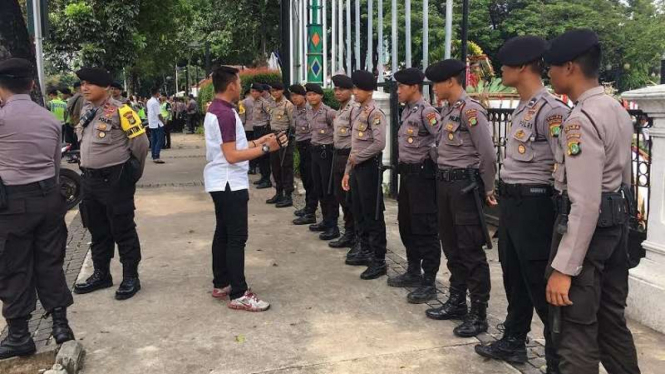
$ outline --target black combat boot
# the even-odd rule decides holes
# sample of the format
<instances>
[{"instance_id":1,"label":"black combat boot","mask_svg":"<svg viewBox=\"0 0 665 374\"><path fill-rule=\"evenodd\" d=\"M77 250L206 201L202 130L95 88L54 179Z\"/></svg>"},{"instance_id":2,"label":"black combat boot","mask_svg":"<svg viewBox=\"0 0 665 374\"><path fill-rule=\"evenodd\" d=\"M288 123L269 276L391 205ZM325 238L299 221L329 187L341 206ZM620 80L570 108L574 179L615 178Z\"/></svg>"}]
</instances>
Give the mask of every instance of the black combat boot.
<instances>
[{"instance_id":1,"label":"black combat boot","mask_svg":"<svg viewBox=\"0 0 665 374\"><path fill-rule=\"evenodd\" d=\"M509 363L520 364L527 362L527 358L526 343L525 339L509 334L504 334L504 336L499 340L486 345L476 345L475 348L476 353L484 357L505 361Z\"/></svg>"},{"instance_id":2,"label":"black combat boot","mask_svg":"<svg viewBox=\"0 0 665 374\"><path fill-rule=\"evenodd\" d=\"M358 245L358 253L351 257L347 255L345 262L346 265L355 266L370 266L372 262L373 258L373 253L360 245Z\"/></svg>"},{"instance_id":3,"label":"black combat boot","mask_svg":"<svg viewBox=\"0 0 665 374\"><path fill-rule=\"evenodd\" d=\"M261 181L257 184L256 188L259 189L263 189L272 188L273 185L272 184L270 180L271 179L265 179Z\"/></svg>"},{"instance_id":4,"label":"black combat boot","mask_svg":"<svg viewBox=\"0 0 665 374\"><path fill-rule=\"evenodd\" d=\"M128 299L132 297L141 289L141 285L138 274L138 264L123 264L123 280L121 284L116 292L115 296L116 300L124 300Z\"/></svg>"},{"instance_id":5,"label":"black combat boot","mask_svg":"<svg viewBox=\"0 0 665 374\"><path fill-rule=\"evenodd\" d=\"M381 259L373 258L367 269L359 277L364 280L369 280L376 279L382 276L387 274L387 265L385 259Z\"/></svg>"},{"instance_id":6,"label":"black combat boot","mask_svg":"<svg viewBox=\"0 0 665 374\"><path fill-rule=\"evenodd\" d=\"M265 181L265 179L263 178L261 178L253 182L253 185L258 185Z\"/></svg>"},{"instance_id":7,"label":"black combat boot","mask_svg":"<svg viewBox=\"0 0 665 374\"><path fill-rule=\"evenodd\" d=\"M312 213L308 213L304 215L293 220L293 224L296 225L305 225L312 224L316 223L316 218L314 214Z\"/></svg>"},{"instance_id":8,"label":"black combat boot","mask_svg":"<svg viewBox=\"0 0 665 374\"><path fill-rule=\"evenodd\" d=\"M301 217L305 215L306 213L306 208L301 208L303 209L298 209L294 211L294 215L298 217Z\"/></svg>"},{"instance_id":9,"label":"black combat boot","mask_svg":"<svg viewBox=\"0 0 665 374\"><path fill-rule=\"evenodd\" d=\"M361 242L360 238L356 236L354 245L351 248L347 253L346 256L346 260L347 260L356 256L360 254L362 245Z\"/></svg>"},{"instance_id":10,"label":"black combat boot","mask_svg":"<svg viewBox=\"0 0 665 374\"><path fill-rule=\"evenodd\" d=\"M421 273L419 264L409 264L406 272L402 274L393 277L389 277L387 282L388 286L393 287L419 287L422 283L423 279Z\"/></svg>"},{"instance_id":11,"label":"black combat boot","mask_svg":"<svg viewBox=\"0 0 665 374\"><path fill-rule=\"evenodd\" d=\"M76 284L74 288L74 293L79 294L84 294L103 289L108 288L113 286L113 282L112 277L109 270L109 265L101 265L95 264L93 273L85 282Z\"/></svg>"},{"instance_id":12,"label":"black combat boot","mask_svg":"<svg viewBox=\"0 0 665 374\"><path fill-rule=\"evenodd\" d=\"M425 275L421 284L417 289L411 292L407 295L407 299L408 303L415 304L422 304L427 302L436 298L436 294L437 292L435 284L435 276Z\"/></svg>"},{"instance_id":13,"label":"black combat boot","mask_svg":"<svg viewBox=\"0 0 665 374\"><path fill-rule=\"evenodd\" d=\"M281 200L277 202L275 206L278 208L290 207L293 206L293 202L291 193L286 193Z\"/></svg>"},{"instance_id":14,"label":"black combat boot","mask_svg":"<svg viewBox=\"0 0 665 374\"><path fill-rule=\"evenodd\" d=\"M426 312L427 317L437 320L441 320L460 319L467 315L466 290L460 290L450 287L450 295L448 299L441 307L429 309Z\"/></svg>"},{"instance_id":15,"label":"black combat boot","mask_svg":"<svg viewBox=\"0 0 665 374\"><path fill-rule=\"evenodd\" d=\"M28 323L30 316L13 319L7 319L8 335L0 344L0 359L5 359L18 356L26 356L31 355L37 350L28 328Z\"/></svg>"},{"instance_id":16,"label":"black combat boot","mask_svg":"<svg viewBox=\"0 0 665 374\"><path fill-rule=\"evenodd\" d=\"M355 244L355 233L351 230L347 229L344 233L338 240L332 241L328 243L329 247L334 248L343 248L347 247L352 248Z\"/></svg>"},{"instance_id":17,"label":"black combat boot","mask_svg":"<svg viewBox=\"0 0 665 374\"><path fill-rule=\"evenodd\" d=\"M324 221L319 222L321 223L316 223L309 226L309 230L313 232L324 232L328 228Z\"/></svg>"},{"instance_id":18,"label":"black combat boot","mask_svg":"<svg viewBox=\"0 0 665 374\"><path fill-rule=\"evenodd\" d=\"M248 171L248 174L251 175L256 175L257 173L256 168L252 167L250 167Z\"/></svg>"},{"instance_id":19,"label":"black combat boot","mask_svg":"<svg viewBox=\"0 0 665 374\"><path fill-rule=\"evenodd\" d=\"M267 200L266 199L266 204L275 204L283 198L283 192L281 191L277 191L275 195L271 198Z\"/></svg>"},{"instance_id":20,"label":"black combat boot","mask_svg":"<svg viewBox=\"0 0 665 374\"><path fill-rule=\"evenodd\" d=\"M55 308L51 311L52 323L52 334L57 344L62 344L67 341L73 340L75 339L74 334L68 323L66 311L66 307L59 307Z\"/></svg>"},{"instance_id":21,"label":"black combat boot","mask_svg":"<svg viewBox=\"0 0 665 374\"><path fill-rule=\"evenodd\" d=\"M338 227L335 223L335 225L329 227L323 232L319 235L319 239L322 240L326 241L338 238L340 236L340 232Z\"/></svg>"},{"instance_id":22,"label":"black combat boot","mask_svg":"<svg viewBox=\"0 0 665 374\"><path fill-rule=\"evenodd\" d=\"M471 307L469 314L465 317L464 322L453 330L454 334L459 337L474 337L483 332L488 331L488 324L486 316L487 302L473 301Z\"/></svg>"}]
</instances>

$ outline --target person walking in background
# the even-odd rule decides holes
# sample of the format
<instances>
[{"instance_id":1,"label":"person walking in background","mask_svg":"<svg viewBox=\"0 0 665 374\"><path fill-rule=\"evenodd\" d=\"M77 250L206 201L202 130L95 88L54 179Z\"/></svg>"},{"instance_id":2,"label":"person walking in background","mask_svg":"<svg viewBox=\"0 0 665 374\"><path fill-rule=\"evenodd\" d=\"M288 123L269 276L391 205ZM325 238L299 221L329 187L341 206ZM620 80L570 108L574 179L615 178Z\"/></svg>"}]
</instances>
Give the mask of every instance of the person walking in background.
<instances>
[{"instance_id":1,"label":"person walking in background","mask_svg":"<svg viewBox=\"0 0 665 374\"><path fill-rule=\"evenodd\" d=\"M170 99L164 96L160 98L161 103L160 108L161 115L164 121L164 145L163 149L171 149L171 137L172 115Z\"/></svg>"},{"instance_id":2,"label":"person walking in background","mask_svg":"<svg viewBox=\"0 0 665 374\"><path fill-rule=\"evenodd\" d=\"M160 153L164 140L164 119L161 114L160 97L161 96L159 88L153 88L151 91L152 97L147 104L147 108L148 123L150 130L150 142L152 159L154 163L159 164L166 163L160 159Z\"/></svg>"},{"instance_id":3,"label":"person walking in background","mask_svg":"<svg viewBox=\"0 0 665 374\"><path fill-rule=\"evenodd\" d=\"M188 128L190 134L194 134L195 130L198 120L198 105L193 95L191 93L189 96L189 100L186 107L187 117Z\"/></svg>"}]
</instances>

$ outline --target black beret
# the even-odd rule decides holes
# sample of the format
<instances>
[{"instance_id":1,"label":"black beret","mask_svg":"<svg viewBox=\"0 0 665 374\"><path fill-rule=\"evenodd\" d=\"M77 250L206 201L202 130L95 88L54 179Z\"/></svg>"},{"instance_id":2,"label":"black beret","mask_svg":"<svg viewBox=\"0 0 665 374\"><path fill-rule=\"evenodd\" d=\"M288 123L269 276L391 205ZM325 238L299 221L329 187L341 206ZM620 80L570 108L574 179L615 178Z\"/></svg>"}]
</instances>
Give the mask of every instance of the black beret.
<instances>
[{"instance_id":1,"label":"black beret","mask_svg":"<svg viewBox=\"0 0 665 374\"><path fill-rule=\"evenodd\" d=\"M110 86L117 89L122 90L123 88L121 84L122 83L120 83L116 81L112 82Z\"/></svg>"},{"instance_id":2,"label":"black beret","mask_svg":"<svg viewBox=\"0 0 665 374\"><path fill-rule=\"evenodd\" d=\"M425 72L426 77L433 82L442 82L448 79L457 75L466 69L466 65L462 61L454 59L449 59L440 61L433 64L428 67Z\"/></svg>"},{"instance_id":3,"label":"black beret","mask_svg":"<svg viewBox=\"0 0 665 374\"><path fill-rule=\"evenodd\" d=\"M251 85L251 89L256 90L260 92L263 92L264 90L264 88L262 84L258 83L254 83Z\"/></svg>"},{"instance_id":4,"label":"black beret","mask_svg":"<svg viewBox=\"0 0 665 374\"><path fill-rule=\"evenodd\" d=\"M306 95L306 91L304 87L303 86L299 84L294 84L296 85L292 85L289 87L289 91L293 94L301 95L304 96Z\"/></svg>"},{"instance_id":5,"label":"black beret","mask_svg":"<svg viewBox=\"0 0 665 374\"><path fill-rule=\"evenodd\" d=\"M566 62L571 61L590 50L592 48L599 44L598 35L591 30L585 29L579 29L566 32L548 43L548 47L544 55L545 61L549 64L556 65L560 65Z\"/></svg>"},{"instance_id":6,"label":"black beret","mask_svg":"<svg viewBox=\"0 0 665 374\"><path fill-rule=\"evenodd\" d=\"M542 38L535 36L518 36L507 41L500 49L497 55L498 60L502 65L511 66L521 66L541 59L547 47L547 42Z\"/></svg>"},{"instance_id":7,"label":"black beret","mask_svg":"<svg viewBox=\"0 0 665 374\"><path fill-rule=\"evenodd\" d=\"M100 68L83 68L76 72L76 74L81 81L87 81L88 83L102 87L106 87L110 86L113 82L111 75L108 71Z\"/></svg>"},{"instance_id":8,"label":"black beret","mask_svg":"<svg viewBox=\"0 0 665 374\"><path fill-rule=\"evenodd\" d=\"M16 78L20 79L31 78L33 77L34 71L32 64L27 60L20 58L11 58L0 62L0 77L9 78Z\"/></svg>"},{"instance_id":9,"label":"black beret","mask_svg":"<svg viewBox=\"0 0 665 374\"><path fill-rule=\"evenodd\" d=\"M362 70L358 70L352 73L352 80L355 87L362 90L367 91L373 91L377 89L376 83L376 79L372 73L368 71Z\"/></svg>"},{"instance_id":10,"label":"black beret","mask_svg":"<svg viewBox=\"0 0 665 374\"><path fill-rule=\"evenodd\" d=\"M353 87L353 82L351 78L343 74L339 74L332 77L333 84L337 87L343 89L352 89Z\"/></svg>"},{"instance_id":11,"label":"black beret","mask_svg":"<svg viewBox=\"0 0 665 374\"><path fill-rule=\"evenodd\" d=\"M313 92L321 95L325 95L324 94L323 90L319 84L311 83L307 83L305 86L306 92Z\"/></svg>"},{"instance_id":12,"label":"black beret","mask_svg":"<svg viewBox=\"0 0 665 374\"><path fill-rule=\"evenodd\" d=\"M411 85L422 84L426 75L419 69L415 68L408 68L396 72L394 75L394 79L398 82L402 84Z\"/></svg>"},{"instance_id":13,"label":"black beret","mask_svg":"<svg viewBox=\"0 0 665 374\"><path fill-rule=\"evenodd\" d=\"M271 89L271 85L267 84L263 84L263 90L266 91L270 91Z\"/></svg>"},{"instance_id":14,"label":"black beret","mask_svg":"<svg viewBox=\"0 0 665 374\"><path fill-rule=\"evenodd\" d=\"M277 90L284 90L284 86L283 84L278 82L279 83L273 83L272 85L272 89Z\"/></svg>"}]
</instances>

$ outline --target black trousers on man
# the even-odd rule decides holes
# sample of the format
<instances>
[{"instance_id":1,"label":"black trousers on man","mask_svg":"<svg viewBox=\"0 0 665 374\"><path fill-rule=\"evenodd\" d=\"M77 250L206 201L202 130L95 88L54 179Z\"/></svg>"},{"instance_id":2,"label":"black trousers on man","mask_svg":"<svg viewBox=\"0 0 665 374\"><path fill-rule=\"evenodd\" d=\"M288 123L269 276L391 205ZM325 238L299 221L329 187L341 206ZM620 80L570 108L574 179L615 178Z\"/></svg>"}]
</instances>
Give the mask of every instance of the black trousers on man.
<instances>
[{"instance_id":1,"label":"black trousers on man","mask_svg":"<svg viewBox=\"0 0 665 374\"><path fill-rule=\"evenodd\" d=\"M261 179L266 180L270 180L271 168L270 155L264 155L256 159L257 164L259 168L261 176ZM254 126L254 135L255 139L258 139L265 135L269 134L271 132L269 125L264 126Z\"/></svg>"},{"instance_id":2,"label":"black trousers on man","mask_svg":"<svg viewBox=\"0 0 665 374\"><path fill-rule=\"evenodd\" d=\"M398 198L398 215L399 231L402 242L406 249L409 272L420 275L422 267L425 281L429 284L433 284L440 265L441 255L441 246L439 240L437 228L437 217L436 194L435 165L429 160L424 163L418 164L408 164L400 163L400 188Z\"/></svg>"},{"instance_id":3,"label":"black trousers on man","mask_svg":"<svg viewBox=\"0 0 665 374\"><path fill-rule=\"evenodd\" d=\"M504 324L506 336L512 336L524 342L530 331L534 308L544 325L544 334L546 341L546 353L548 360L556 364L559 360L552 340L549 317L549 308L545 295L546 286L545 277L552 241L552 228L554 227L555 213L551 187L547 185L519 185L502 183L500 189L501 200L498 251L503 273L503 281L508 303L507 314Z\"/></svg>"},{"instance_id":4,"label":"black trousers on man","mask_svg":"<svg viewBox=\"0 0 665 374\"><path fill-rule=\"evenodd\" d=\"M560 370L562 374L598 374L600 361L609 374L633 374L640 373L635 346L632 335L626 324L625 313L626 301L628 293L628 264L627 249L628 227L623 224L611 227L596 228L590 243L580 274L572 278L572 282L569 292L569 298L574 305L560 308L561 318L561 331L558 344L558 352L561 357ZM552 242L552 260L563 236L555 230ZM555 227L561 222L561 215L556 220Z\"/></svg>"},{"instance_id":5,"label":"black trousers on man","mask_svg":"<svg viewBox=\"0 0 665 374\"><path fill-rule=\"evenodd\" d=\"M141 257L140 243L135 222L135 207L134 198L136 187L129 162L122 164L102 169L83 169L82 190L83 196L80 209L84 224L90 232L92 239L91 252L93 263L96 269L108 271L111 260L114 256L115 245L117 244L120 257L120 261L123 265L124 276L134 277L138 275L137 270Z\"/></svg>"},{"instance_id":6,"label":"black trousers on man","mask_svg":"<svg viewBox=\"0 0 665 374\"><path fill-rule=\"evenodd\" d=\"M67 230L64 218L66 210L65 201L54 178L49 180L22 186L8 186L8 207L0 211L0 299L3 305L3 316L9 320L28 316L35 310L37 294L46 312L56 308L70 306L74 302L63 271L63 264L66 250Z\"/></svg>"},{"instance_id":7,"label":"black trousers on man","mask_svg":"<svg viewBox=\"0 0 665 374\"><path fill-rule=\"evenodd\" d=\"M339 208L337 202L333 193L328 193L328 186L331 173L334 150L332 144L328 145L311 145L312 169L312 176L314 184L315 195L320 202L323 219L326 228L337 226L339 215Z\"/></svg>"},{"instance_id":8,"label":"black trousers on man","mask_svg":"<svg viewBox=\"0 0 665 374\"><path fill-rule=\"evenodd\" d=\"M318 202L316 195L312 173L312 161L311 142L309 139L304 141L300 141L296 143L299 155L299 171L304 188L306 192L305 201L305 210L309 213L313 213L316 211Z\"/></svg>"},{"instance_id":9,"label":"black trousers on man","mask_svg":"<svg viewBox=\"0 0 665 374\"><path fill-rule=\"evenodd\" d=\"M439 233L444 253L447 259L447 266L451 274L449 279L450 287L464 293L468 289L471 297L471 301L475 303L487 303L490 296L490 273L486 255L483 249L484 241L484 236L472 191L464 194L462 190L470 184L469 180L439 180L437 182L437 196ZM461 169L461 174L467 171Z\"/></svg>"},{"instance_id":10,"label":"black trousers on man","mask_svg":"<svg viewBox=\"0 0 665 374\"><path fill-rule=\"evenodd\" d=\"M344 176L346 166L350 152L350 149L335 149L335 154L333 168L333 173L332 190L339 205L342 208L345 232L351 233L355 233L355 221L353 213L350 195L351 191L348 192L343 190L341 182Z\"/></svg>"},{"instance_id":11,"label":"black trousers on man","mask_svg":"<svg viewBox=\"0 0 665 374\"><path fill-rule=\"evenodd\" d=\"M270 160L273 178L275 182L275 187L278 193L284 192L288 195L292 194L294 190L294 151L295 145L291 142L289 142L288 146L270 154Z\"/></svg>"},{"instance_id":12,"label":"black trousers on man","mask_svg":"<svg viewBox=\"0 0 665 374\"><path fill-rule=\"evenodd\" d=\"M381 162L381 153L373 158L355 166L351 171L349 181L351 192L352 206L362 247L367 249L374 254L374 259L380 261L385 259L387 249L386 228L384 216L384 212L385 208L383 200L383 193L382 188L379 188L379 166ZM379 194L379 204L380 204L378 217L376 216L377 200L377 190Z\"/></svg>"},{"instance_id":13,"label":"black trousers on man","mask_svg":"<svg viewBox=\"0 0 665 374\"><path fill-rule=\"evenodd\" d=\"M247 189L232 191L227 183L225 191L210 192L215 206L216 226L212 247L212 266L214 278L213 283L215 288L222 288L231 285L230 299L235 299L243 296L248 287L245 279L244 270L245 247L248 236L248 209L249 193Z\"/></svg>"}]
</instances>

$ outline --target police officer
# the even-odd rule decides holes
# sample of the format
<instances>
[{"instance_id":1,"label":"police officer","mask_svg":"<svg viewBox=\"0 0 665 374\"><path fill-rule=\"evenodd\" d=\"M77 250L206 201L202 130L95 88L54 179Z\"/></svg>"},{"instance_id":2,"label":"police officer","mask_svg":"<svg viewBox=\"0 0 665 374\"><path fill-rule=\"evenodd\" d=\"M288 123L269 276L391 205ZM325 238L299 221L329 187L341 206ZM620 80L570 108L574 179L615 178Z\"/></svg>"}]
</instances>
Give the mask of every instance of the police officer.
<instances>
[{"instance_id":1,"label":"police officer","mask_svg":"<svg viewBox=\"0 0 665 374\"><path fill-rule=\"evenodd\" d=\"M294 175L293 171L294 163L294 144L290 143L286 148L282 149L278 152L274 152L270 154L271 167L276 189L276 194L265 202L269 204L275 204L277 208L289 207L293 205L292 198L292 194L294 190ZM284 95L284 87L280 82L272 85L271 93L274 101L270 111L270 122L271 130L277 134L281 133L292 134L294 125L294 106Z\"/></svg>"},{"instance_id":2,"label":"police officer","mask_svg":"<svg viewBox=\"0 0 665 374\"><path fill-rule=\"evenodd\" d=\"M376 89L376 79L370 71L357 71L352 74L355 99L360 106L358 115L353 122L352 131L352 147L342 182L342 186L345 191L352 191L351 195L361 243L359 252L355 257L347 258L346 263L350 265L366 265L369 267L359 276L364 280L376 279L387 273L387 266L385 261L386 249L386 227L383 213L384 209L381 185L382 163L382 152L386 145L387 122L385 115L372 98L373 93Z\"/></svg>"},{"instance_id":3,"label":"police officer","mask_svg":"<svg viewBox=\"0 0 665 374\"><path fill-rule=\"evenodd\" d=\"M306 193L305 198L305 207L294 212L298 218L294 219L293 224L298 225L312 224L316 223L315 213L317 208L318 201L315 194L314 187L314 182L312 177L311 152L311 140L312 136L308 116L309 106L306 99L306 90L302 85L297 84L289 87L292 102L295 106L294 112L295 138L299 156L299 170L302 182Z\"/></svg>"},{"instance_id":4,"label":"police officer","mask_svg":"<svg viewBox=\"0 0 665 374\"><path fill-rule=\"evenodd\" d=\"M254 83L251 87L250 94L254 100L253 112L252 116L254 133L254 137L258 139L271 132L269 124L270 118L270 103L265 97L264 85L259 83ZM254 182L258 189L272 188L272 184L270 178L270 157L268 154L257 159L257 163L260 171L261 177L258 181Z\"/></svg>"},{"instance_id":5,"label":"police officer","mask_svg":"<svg viewBox=\"0 0 665 374\"><path fill-rule=\"evenodd\" d=\"M111 85L111 95L113 99L122 103L123 104L129 104L129 99L125 98L122 94L123 90L123 86L120 82L114 81Z\"/></svg>"},{"instance_id":6,"label":"police officer","mask_svg":"<svg viewBox=\"0 0 665 374\"><path fill-rule=\"evenodd\" d=\"M310 125L312 134L311 146L312 168L312 176L314 183L315 195L320 202L322 215L322 222L310 225L309 229L314 232L322 232L318 237L322 240L331 240L340 237L338 225L339 207L333 192L328 190L332 167L334 147L334 127L335 111L322 102L324 92L319 84L309 83L305 86L310 107L308 114L308 121Z\"/></svg>"},{"instance_id":7,"label":"police officer","mask_svg":"<svg viewBox=\"0 0 665 374\"><path fill-rule=\"evenodd\" d=\"M141 259L140 244L134 219L136 183L142 174L148 150L148 140L138 115L127 105L123 105L109 96L107 89L112 82L110 74L101 68L83 68L76 73L82 83L82 92L87 101L82 111L81 120L77 127L77 134L81 142L81 168L83 172L82 190L83 196L80 208L82 218L92 237L91 252L95 272L84 282L76 285L74 293L83 294L113 286L113 281L109 270L115 247L117 243L123 270L123 280L115 295L118 300L129 299L141 289L138 273L138 266Z\"/></svg>"},{"instance_id":8,"label":"police officer","mask_svg":"<svg viewBox=\"0 0 665 374\"><path fill-rule=\"evenodd\" d=\"M44 308L53 318L53 336L57 344L74 339L74 335L68 324L65 309L74 303L63 272L63 264L66 250L67 230L64 218L66 212L65 201L60 192L58 176L60 166L61 124L50 112L33 102L29 95L33 87L34 67L25 59L11 58L0 63L0 170L0 298L3 306L2 311L8 327L8 335L0 344L0 359L33 354L36 349L30 333L28 323L35 308L37 292Z\"/></svg>"},{"instance_id":9,"label":"police officer","mask_svg":"<svg viewBox=\"0 0 665 374\"><path fill-rule=\"evenodd\" d=\"M504 323L505 331L501 339L486 346L476 345L476 352L483 356L518 363L527 362L526 337L530 330L534 307L545 327L546 350L549 372L557 372L558 360L555 348L551 340L548 305L545 299L545 281L544 276L550 249L555 216L552 194L552 171L554 163L554 155L563 119L568 116L569 108L549 93L542 83L543 62L542 56L546 48L546 41L537 36L523 36L510 39L500 50L497 56L502 64L502 80L505 85L516 88L521 100L512 117L512 125L509 131L499 190L500 197L499 256L502 265L504 285L508 302L508 313Z\"/></svg>"},{"instance_id":10,"label":"police officer","mask_svg":"<svg viewBox=\"0 0 665 374\"><path fill-rule=\"evenodd\" d=\"M405 104L398 136L399 163L398 168L401 177L398 201L398 217L400 237L406 249L408 267L405 273L388 279L388 285L394 287L418 287L406 296L409 303L424 303L436 297L435 277L440 265L441 249L437 231L436 200L436 164L432 157L436 158L436 139L441 127L440 113L422 97L422 85L425 75L420 69L408 68L394 73L394 78L398 83L398 100Z\"/></svg>"},{"instance_id":11,"label":"police officer","mask_svg":"<svg viewBox=\"0 0 665 374\"><path fill-rule=\"evenodd\" d=\"M356 239L355 222L351 207L351 199L347 195L348 193L342 189L341 181L344 175L348 159L351 149L351 130L354 118L359 114L358 106L352 98L353 90L353 83L351 78L345 75L342 74L331 77L335 87L334 91L336 100L340 103L340 107L336 114L334 122L334 155L333 168L332 172L333 176L330 187L343 211L344 217L344 226L345 232L338 240L329 242L329 246L335 248L354 247Z\"/></svg>"},{"instance_id":12,"label":"police officer","mask_svg":"<svg viewBox=\"0 0 665 374\"><path fill-rule=\"evenodd\" d=\"M240 118L243 123L244 130L248 141L254 140L253 117L253 109L255 100L251 95L250 90L248 90L245 95L245 98L239 102L238 107L238 113ZM250 165L248 174L252 175L256 175L256 160L250 160Z\"/></svg>"},{"instance_id":13,"label":"police officer","mask_svg":"<svg viewBox=\"0 0 665 374\"><path fill-rule=\"evenodd\" d=\"M437 140L438 155L437 186L438 219L439 233L450 273L450 295L444 306L427 310L427 316L434 319L453 319L464 318L464 323L453 330L456 336L471 337L487 330L486 310L490 294L490 281L489 266L483 249L484 237L482 222L482 210L473 193L481 193L489 205L496 205L494 194L494 183L496 168L496 157L486 111L480 103L468 97L463 87L465 76L465 64L460 61L450 59L435 63L427 68L426 77L435 83L434 89L438 98L448 102L442 113L442 127ZM466 292L468 287L471 300L471 309L467 316ZM471 186L480 186L478 191Z\"/></svg>"},{"instance_id":14,"label":"police officer","mask_svg":"<svg viewBox=\"0 0 665 374\"><path fill-rule=\"evenodd\" d=\"M628 113L616 100L605 94L598 81L601 58L601 48L596 34L589 30L572 30L552 40L544 59L550 66L551 83L558 94L566 94L577 104L563 124L555 154L555 187L560 196L545 297L561 318L558 352L561 357L560 372L564 374L582 374L599 373L599 360L609 374L624 373L630 374L639 373L636 351L632 336L626 325L625 311L628 288L627 224L626 203L623 197L631 181L631 144L633 127Z\"/></svg>"}]
</instances>

